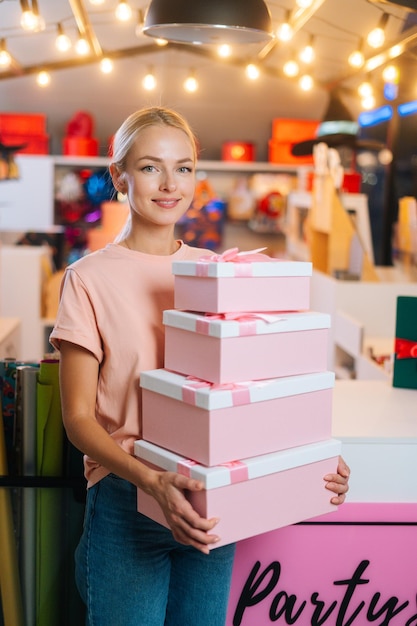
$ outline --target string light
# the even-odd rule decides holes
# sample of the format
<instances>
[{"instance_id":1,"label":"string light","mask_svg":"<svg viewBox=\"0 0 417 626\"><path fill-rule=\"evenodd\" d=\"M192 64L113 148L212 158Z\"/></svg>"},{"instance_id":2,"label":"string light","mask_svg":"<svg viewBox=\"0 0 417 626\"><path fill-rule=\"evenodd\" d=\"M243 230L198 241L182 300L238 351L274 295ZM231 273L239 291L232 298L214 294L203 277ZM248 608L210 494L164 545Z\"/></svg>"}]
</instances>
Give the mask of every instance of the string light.
<instances>
[{"instance_id":1,"label":"string light","mask_svg":"<svg viewBox=\"0 0 417 626\"><path fill-rule=\"evenodd\" d=\"M12 57L8 51L6 45L6 41L4 38L0 40L0 67L4 69L6 69L10 67L12 63Z\"/></svg>"},{"instance_id":2,"label":"string light","mask_svg":"<svg viewBox=\"0 0 417 626\"><path fill-rule=\"evenodd\" d=\"M249 63L246 67L245 71L246 73L247 78L251 80L256 80L258 79L260 75L260 71L258 67L258 66L253 63Z\"/></svg>"},{"instance_id":3,"label":"string light","mask_svg":"<svg viewBox=\"0 0 417 626\"><path fill-rule=\"evenodd\" d=\"M198 83L197 79L196 79L194 70L191 70L183 85L185 90L190 93L193 93L197 91L199 86Z\"/></svg>"},{"instance_id":4,"label":"string light","mask_svg":"<svg viewBox=\"0 0 417 626\"><path fill-rule=\"evenodd\" d=\"M306 64L311 64L313 61L315 57L315 53L313 45L314 40L314 36L310 36L308 44L301 50L299 57L302 62Z\"/></svg>"},{"instance_id":5,"label":"string light","mask_svg":"<svg viewBox=\"0 0 417 626\"><path fill-rule=\"evenodd\" d=\"M41 70L37 75L36 80L37 84L42 87L46 87L50 84L51 80L50 74L46 71L45 70Z\"/></svg>"},{"instance_id":6,"label":"string light","mask_svg":"<svg viewBox=\"0 0 417 626\"><path fill-rule=\"evenodd\" d=\"M377 27L370 31L367 37L367 43L373 48L378 48L382 47L385 41L385 28L389 18L389 14L383 13L378 23Z\"/></svg>"},{"instance_id":7,"label":"string light","mask_svg":"<svg viewBox=\"0 0 417 626\"><path fill-rule=\"evenodd\" d=\"M145 90L150 91L154 90L156 88L157 82L152 68L150 68L147 73L144 77L142 81L142 85Z\"/></svg>"},{"instance_id":8,"label":"string light","mask_svg":"<svg viewBox=\"0 0 417 626\"><path fill-rule=\"evenodd\" d=\"M64 52L68 51L71 47L71 41L68 35L66 35L63 28L61 23L58 23L57 28L57 36L55 42L55 46L60 52Z\"/></svg>"},{"instance_id":9,"label":"string light","mask_svg":"<svg viewBox=\"0 0 417 626\"><path fill-rule=\"evenodd\" d=\"M299 73L299 68L298 63L294 60L293 59L286 62L283 67L283 71L286 76L291 77L296 77Z\"/></svg>"},{"instance_id":10,"label":"string light","mask_svg":"<svg viewBox=\"0 0 417 626\"><path fill-rule=\"evenodd\" d=\"M313 1L314 0L296 0L296 4L299 8L303 9L307 9L308 8L312 5Z\"/></svg>"},{"instance_id":11,"label":"string light","mask_svg":"<svg viewBox=\"0 0 417 626\"><path fill-rule=\"evenodd\" d=\"M276 31L276 35L278 39L282 42L287 42L291 40L294 34L294 30L290 23L290 14L287 10L285 21L281 23L278 27Z\"/></svg>"},{"instance_id":12,"label":"string light","mask_svg":"<svg viewBox=\"0 0 417 626\"><path fill-rule=\"evenodd\" d=\"M120 21L128 21L131 19L132 15L132 10L130 6L126 0L119 0L118 4L115 11L116 18Z\"/></svg>"},{"instance_id":13,"label":"string light","mask_svg":"<svg viewBox=\"0 0 417 626\"><path fill-rule=\"evenodd\" d=\"M79 32L79 37L75 45L75 49L78 55L81 56L85 56L89 54L90 50L90 45L85 36L80 33Z\"/></svg>"},{"instance_id":14,"label":"string light","mask_svg":"<svg viewBox=\"0 0 417 626\"><path fill-rule=\"evenodd\" d=\"M360 69L364 65L365 59L363 52L363 48L364 42L362 37L359 42L358 48L353 52L352 52L348 58L348 62L351 67Z\"/></svg>"},{"instance_id":15,"label":"string light","mask_svg":"<svg viewBox=\"0 0 417 626\"><path fill-rule=\"evenodd\" d=\"M366 98L373 95L373 88L369 80L365 80L359 85L358 90L359 95L363 98Z\"/></svg>"},{"instance_id":16,"label":"string light","mask_svg":"<svg viewBox=\"0 0 417 626\"><path fill-rule=\"evenodd\" d=\"M232 50L231 46L227 44L223 44L219 46L218 45L217 52L218 56L222 58L227 58L231 56Z\"/></svg>"},{"instance_id":17,"label":"string light","mask_svg":"<svg viewBox=\"0 0 417 626\"><path fill-rule=\"evenodd\" d=\"M27 31L32 31L35 29L37 22L36 16L34 14L31 8L29 7L28 0L20 0L20 3L22 11L20 22L22 28Z\"/></svg>"},{"instance_id":18,"label":"string light","mask_svg":"<svg viewBox=\"0 0 417 626\"><path fill-rule=\"evenodd\" d=\"M399 77L399 72L398 67L397 67L393 65L389 65L384 68L384 69L382 73L383 78L385 82L392 83L398 83Z\"/></svg>"},{"instance_id":19,"label":"string light","mask_svg":"<svg viewBox=\"0 0 417 626\"><path fill-rule=\"evenodd\" d=\"M366 110L370 110L374 108L375 106L375 98L373 94L369 94L369 95L363 98L362 98L361 102L362 108Z\"/></svg>"},{"instance_id":20,"label":"string light","mask_svg":"<svg viewBox=\"0 0 417 626\"><path fill-rule=\"evenodd\" d=\"M307 74L305 74L299 78L299 87L304 91L309 91L313 88L314 82L311 76Z\"/></svg>"},{"instance_id":21,"label":"string light","mask_svg":"<svg viewBox=\"0 0 417 626\"><path fill-rule=\"evenodd\" d=\"M113 61L109 58L107 57L103 57L100 62L100 69L103 74L109 74L113 71L114 67Z\"/></svg>"},{"instance_id":22,"label":"string light","mask_svg":"<svg viewBox=\"0 0 417 626\"><path fill-rule=\"evenodd\" d=\"M168 40L161 38L155 38L154 41L158 46L162 47L167 45L168 44Z\"/></svg>"}]
</instances>

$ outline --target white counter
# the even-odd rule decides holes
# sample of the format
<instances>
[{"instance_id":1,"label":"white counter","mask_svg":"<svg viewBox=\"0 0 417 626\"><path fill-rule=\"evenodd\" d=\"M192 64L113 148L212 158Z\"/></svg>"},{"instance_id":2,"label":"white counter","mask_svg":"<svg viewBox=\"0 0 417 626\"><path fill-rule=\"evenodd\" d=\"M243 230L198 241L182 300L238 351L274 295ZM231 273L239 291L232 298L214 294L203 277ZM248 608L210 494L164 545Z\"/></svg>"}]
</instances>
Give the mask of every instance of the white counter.
<instances>
[{"instance_id":1,"label":"white counter","mask_svg":"<svg viewBox=\"0 0 417 626\"><path fill-rule=\"evenodd\" d=\"M333 415L333 436L341 440L343 444L342 454L351 469L350 487L348 502L417 502L417 390L393 388L390 381L336 380L334 392Z\"/></svg>"}]
</instances>

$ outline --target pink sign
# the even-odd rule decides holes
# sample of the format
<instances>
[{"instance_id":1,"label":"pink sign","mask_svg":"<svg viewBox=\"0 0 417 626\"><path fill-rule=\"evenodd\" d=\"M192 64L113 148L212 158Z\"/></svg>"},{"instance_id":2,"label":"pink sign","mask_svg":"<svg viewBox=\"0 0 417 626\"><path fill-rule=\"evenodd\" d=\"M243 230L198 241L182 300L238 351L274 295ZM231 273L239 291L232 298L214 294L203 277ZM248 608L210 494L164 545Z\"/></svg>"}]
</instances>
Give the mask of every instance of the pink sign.
<instances>
[{"instance_id":1,"label":"pink sign","mask_svg":"<svg viewBox=\"0 0 417 626\"><path fill-rule=\"evenodd\" d=\"M417 626L417 504L389 503L385 504L347 503L336 512L305 523L287 527L238 543L226 626L269 626L273 624L307 626Z\"/></svg>"}]
</instances>

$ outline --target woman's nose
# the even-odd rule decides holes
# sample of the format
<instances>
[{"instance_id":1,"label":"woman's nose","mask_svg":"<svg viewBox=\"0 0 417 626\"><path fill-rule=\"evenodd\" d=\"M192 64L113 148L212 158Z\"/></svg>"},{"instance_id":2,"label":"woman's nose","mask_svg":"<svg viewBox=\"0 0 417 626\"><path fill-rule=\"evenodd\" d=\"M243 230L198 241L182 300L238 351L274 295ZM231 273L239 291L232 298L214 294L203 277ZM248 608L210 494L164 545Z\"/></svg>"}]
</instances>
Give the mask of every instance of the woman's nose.
<instances>
[{"instance_id":1,"label":"woman's nose","mask_svg":"<svg viewBox=\"0 0 417 626\"><path fill-rule=\"evenodd\" d=\"M176 187L176 183L174 177L168 173L164 175L160 188L163 189L170 191L174 191Z\"/></svg>"}]
</instances>

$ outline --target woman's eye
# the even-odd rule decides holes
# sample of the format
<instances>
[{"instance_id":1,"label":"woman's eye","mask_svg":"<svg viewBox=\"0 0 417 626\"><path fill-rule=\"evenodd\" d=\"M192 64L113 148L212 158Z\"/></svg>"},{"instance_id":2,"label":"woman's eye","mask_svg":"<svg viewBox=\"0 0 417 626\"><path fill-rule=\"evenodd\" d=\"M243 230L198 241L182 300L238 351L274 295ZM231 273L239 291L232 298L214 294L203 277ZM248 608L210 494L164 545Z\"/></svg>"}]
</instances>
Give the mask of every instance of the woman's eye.
<instances>
[{"instance_id":1,"label":"woman's eye","mask_svg":"<svg viewBox=\"0 0 417 626\"><path fill-rule=\"evenodd\" d=\"M192 172L192 168L184 166L182 167L180 167L179 170L181 173L190 173Z\"/></svg>"},{"instance_id":2,"label":"woman's eye","mask_svg":"<svg viewBox=\"0 0 417 626\"><path fill-rule=\"evenodd\" d=\"M155 166L151 165L147 165L142 168L142 171L147 172L153 172L155 170Z\"/></svg>"}]
</instances>

